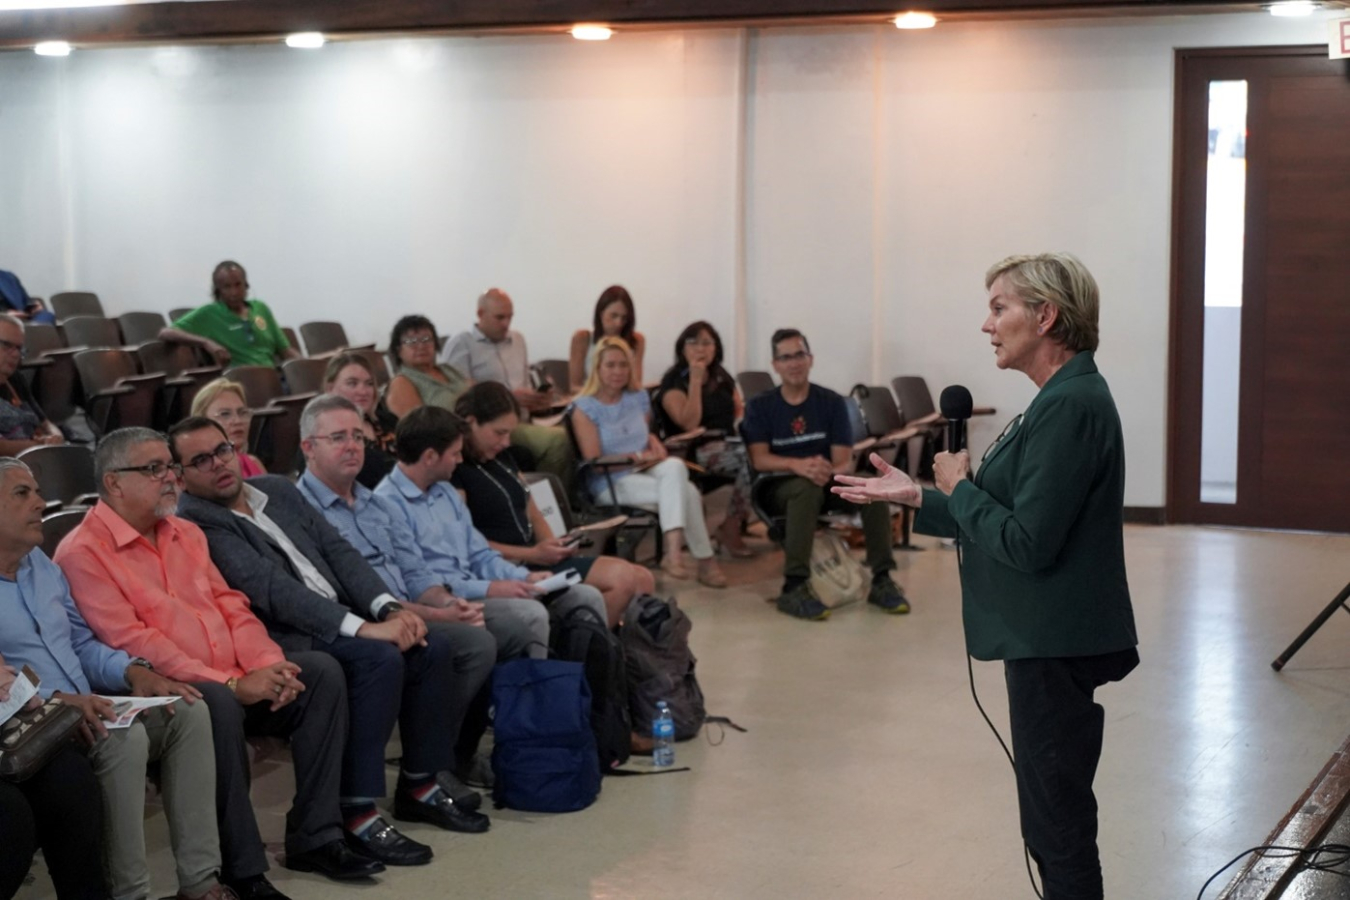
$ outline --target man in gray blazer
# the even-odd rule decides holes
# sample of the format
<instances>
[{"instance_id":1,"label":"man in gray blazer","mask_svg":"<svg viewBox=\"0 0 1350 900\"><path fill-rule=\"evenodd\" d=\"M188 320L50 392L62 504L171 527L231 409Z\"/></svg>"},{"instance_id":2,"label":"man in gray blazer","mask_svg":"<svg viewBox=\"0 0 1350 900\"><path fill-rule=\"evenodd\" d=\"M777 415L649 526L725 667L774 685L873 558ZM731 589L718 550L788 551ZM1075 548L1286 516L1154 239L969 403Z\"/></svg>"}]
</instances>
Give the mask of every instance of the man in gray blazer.
<instances>
[{"instance_id":1,"label":"man in gray blazer","mask_svg":"<svg viewBox=\"0 0 1350 900\"><path fill-rule=\"evenodd\" d=\"M488 830L489 818L455 801L441 782L450 782L454 731L464 711L452 709L453 645L444 630L429 633L423 620L404 608L361 555L307 503L288 479L268 475L243 482L238 460L221 427L212 420L194 416L169 431L170 449L184 469L185 492L178 513L204 530L212 558L229 584L250 598L253 610L282 648L326 651L341 663L348 681L349 729L342 776L343 823L352 846L389 865L421 865L431 860L431 848L405 837L384 821L374 800L385 795L384 750L398 720L404 753L392 813L397 820L430 822L448 830L477 833Z\"/></svg>"}]
</instances>

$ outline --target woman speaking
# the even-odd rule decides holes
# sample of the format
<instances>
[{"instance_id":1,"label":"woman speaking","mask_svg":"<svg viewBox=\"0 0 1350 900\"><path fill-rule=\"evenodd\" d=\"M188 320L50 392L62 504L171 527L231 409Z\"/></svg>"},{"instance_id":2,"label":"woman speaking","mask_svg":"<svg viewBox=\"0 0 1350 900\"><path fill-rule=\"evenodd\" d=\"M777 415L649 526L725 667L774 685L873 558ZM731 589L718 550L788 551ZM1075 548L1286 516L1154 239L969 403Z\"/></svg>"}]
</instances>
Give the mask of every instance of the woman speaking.
<instances>
[{"instance_id":1,"label":"woman speaking","mask_svg":"<svg viewBox=\"0 0 1350 900\"><path fill-rule=\"evenodd\" d=\"M1097 845L1097 805L1092 786L1102 746L1104 712L1092 699L1096 687L1122 678L1138 664L1137 641L1125 570L1122 526L1125 465L1121 427L1115 404L1093 358L1098 342L1098 288L1092 276L1077 259L1064 253L1009 257L986 273L989 314L981 330L990 336L998 368L1021 371L1039 387L1038 395L986 453L975 475L966 452L938 454L934 466L936 489L922 489L902 472L873 457L879 477L836 476L835 492L856 503L885 499L917 508L916 531L958 539L967 651L975 659L1004 661L1022 835L1042 877L1045 900L1102 900L1103 884Z\"/></svg>"}]
</instances>

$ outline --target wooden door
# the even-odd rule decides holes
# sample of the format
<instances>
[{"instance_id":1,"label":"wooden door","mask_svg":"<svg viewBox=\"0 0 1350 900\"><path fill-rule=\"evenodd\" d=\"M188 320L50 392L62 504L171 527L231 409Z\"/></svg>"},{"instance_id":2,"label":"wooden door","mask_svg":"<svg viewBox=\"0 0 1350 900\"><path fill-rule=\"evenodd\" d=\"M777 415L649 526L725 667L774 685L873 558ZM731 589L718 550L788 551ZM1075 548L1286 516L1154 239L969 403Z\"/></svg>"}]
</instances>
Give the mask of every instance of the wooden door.
<instances>
[{"instance_id":1,"label":"wooden door","mask_svg":"<svg viewBox=\"0 0 1350 900\"><path fill-rule=\"evenodd\" d=\"M1350 532L1350 61L1328 61L1325 46L1178 51L1170 399L1169 406L1169 517L1171 521ZM1213 139L1208 114L1212 82L1246 81L1246 202L1241 257L1240 357L1234 371L1237 384L1235 494L1221 503L1201 496L1202 406L1205 373L1206 179Z\"/></svg>"}]
</instances>

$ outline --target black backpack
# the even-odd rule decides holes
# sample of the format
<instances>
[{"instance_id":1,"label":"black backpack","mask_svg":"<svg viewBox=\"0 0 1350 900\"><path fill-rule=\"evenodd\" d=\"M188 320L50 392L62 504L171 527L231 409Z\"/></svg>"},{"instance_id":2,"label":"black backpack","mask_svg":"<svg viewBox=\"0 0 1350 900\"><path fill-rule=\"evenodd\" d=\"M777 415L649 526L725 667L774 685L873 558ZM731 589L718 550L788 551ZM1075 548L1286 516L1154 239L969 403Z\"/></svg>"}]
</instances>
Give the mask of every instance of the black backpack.
<instances>
[{"instance_id":1,"label":"black backpack","mask_svg":"<svg viewBox=\"0 0 1350 900\"><path fill-rule=\"evenodd\" d=\"M696 660L689 648L690 619L679 607L674 598L668 600L650 595L638 595L629 603L620 637L626 662L631 718L645 732L657 714L657 702L665 700L674 720L676 741L683 741L695 736L707 718L703 695L694 672Z\"/></svg>"},{"instance_id":2,"label":"black backpack","mask_svg":"<svg viewBox=\"0 0 1350 900\"><path fill-rule=\"evenodd\" d=\"M625 669L623 645L591 609L579 606L551 624L550 641L554 655L559 659L582 663L591 694L591 723L597 746L600 771L606 773L630 759L632 723L629 713L629 694Z\"/></svg>"}]
</instances>

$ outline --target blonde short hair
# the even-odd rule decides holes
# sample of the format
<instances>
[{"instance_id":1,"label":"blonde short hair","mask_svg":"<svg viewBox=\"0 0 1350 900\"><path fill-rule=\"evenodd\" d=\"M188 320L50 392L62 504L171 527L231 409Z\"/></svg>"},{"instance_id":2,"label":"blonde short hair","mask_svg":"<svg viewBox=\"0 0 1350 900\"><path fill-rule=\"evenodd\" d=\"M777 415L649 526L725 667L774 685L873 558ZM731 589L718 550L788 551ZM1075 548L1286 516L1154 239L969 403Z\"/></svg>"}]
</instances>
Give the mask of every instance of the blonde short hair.
<instances>
[{"instance_id":1,"label":"blonde short hair","mask_svg":"<svg viewBox=\"0 0 1350 900\"><path fill-rule=\"evenodd\" d=\"M628 390L640 390L641 386L638 381L636 365L631 347L621 338L614 336L605 336L595 343L590 351L590 370L585 384L579 393L585 396L592 396L598 393L600 385L599 367L602 354L608 350L617 350L623 353L630 366L630 378Z\"/></svg>"},{"instance_id":2,"label":"blonde short hair","mask_svg":"<svg viewBox=\"0 0 1350 900\"><path fill-rule=\"evenodd\" d=\"M1096 281L1081 261L1069 253L1042 253L1044 254L1011 256L993 265L986 273L985 285L988 289L999 276L1004 277L1010 290L1034 312L1044 303L1051 303L1058 311L1058 316L1048 336L1074 351L1096 351L1098 344L1099 291Z\"/></svg>"},{"instance_id":3,"label":"blonde short hair","mask_svg":"<svg viewBox=\"0 0 1350 900\"><path fill-rule=\"evenodd\" d=\"M240 383L223 378L219 378L208 383L201 388L194 397L190 412L191 416L205 416L207 408L219 398L223 393L232 392L237 394L247 404L247 398L243 387Z\"/></svg>"}]
</instances>

